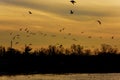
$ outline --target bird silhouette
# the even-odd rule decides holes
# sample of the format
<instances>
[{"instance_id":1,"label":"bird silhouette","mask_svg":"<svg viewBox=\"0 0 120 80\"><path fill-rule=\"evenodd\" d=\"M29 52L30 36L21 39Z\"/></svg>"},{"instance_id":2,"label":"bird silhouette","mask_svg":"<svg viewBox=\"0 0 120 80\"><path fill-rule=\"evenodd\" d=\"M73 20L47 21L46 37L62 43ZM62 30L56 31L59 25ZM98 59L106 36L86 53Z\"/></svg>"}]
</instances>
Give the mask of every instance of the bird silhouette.
<instances>
[{"instance_id":1,"label":"bird silhouette","mask_svg":"<svg viewBox=\"0 0 120 80\"><path fill-rule=\"evenodd\" d=\"M60 32L62 32L61 28L59 31Z\"/></svg>"},{"instance_id":2,"label":"bird silhouette","mask_svg":"<svg viewBox=\"0 0 120 80\"><path fill-rule=\"evenodd\" d=\"M45 36L47 36L47 34L42 35Z\"/></svg>"},{"instance_id":3,"label":"bird silhouette","mask_svg":"<svg viewBox=\"0 0 120 80\"><path fill-rule=\"evenodd\" d=\"M15 38L20 39L20 37L18 36Z\"/></svg>"},{"instance_id":4,"label":"bird silhouette","mask_svg":"<svg viewBox=\"0 0 120 80\"><path fill-rule=\"evenodd\" d=\"M22 28L18 29L21 31L22 31Z\"/></svg>"},{"instance_id":5,"label":"bird silhouette","mask_svg":"<svg viewBox=\"0 0 120 80\"><path fill-rule=\"evenodd\" d=\"M31 43L28 45L33 45Z\"/></svg>"},{"instance_id":6,"label":"bird silhouette","mask_svg":"<svg viewBox=\"0 0 120 80\"><path fill-rule=\"evenodd\" d=\"M102 24L100 20L97 20L97 22L101 25Z\"/></svg>"},{"instance_id":7,"label":"bird silhouette","mask_svg":"<svg viewBox=\"0 0 120 80\"><path fill-rule=\"evenodd\" d=\"M31 35L36 35L36 33L32 32L28 33Z\"/></svg>"},{"instance_id":8,"label":"bird silhouette","mask_svg":"<svg viewBox=\"0 0 120 80\"><path fill-rule=\"evenodd\" d=\"M77 41L74 37L72 40Z\"/></svg>"},{"instance_id":9,"label":"bird silhouette","mask_svg":"<svg viewBox=\"0 0 120 80\"><path fill-rule=\"evenodd\" d=\"M28 10L29 14L33 14L31 13L33 12L29 11Z\"/></svg>"},{"instance_id":10,"label":"bird silhouette","mask_svg":"<svg viewBox=\"0 0 120 80\"><path fill-rule=\"evenodd\" d=\"M81 32L82 35L84 32Z\"/></svg>"},{"instance_id":11,"label":"bird silhouette","mask_svg":"<svg viewBox=\"0 0 120 80\"><path fill-rule=\"evenodd\" d=\"M65 30L65 28L62 28L62 30Z\"/></svg>"},{"instance_id":12,"label":"bird silhouette","mask_svg":"<svg viewBox=\"0 0 120 80\"><path fill-rule=\"evenodd\" d=\"M67 39L65 36L64 39Z\"/></svg>"},{"instance_id":13,"label":"bird silhouette","mask_svg":"<svg viewBox=\"0 0 120 80\"><path fill-rule=\"evenodd\" d=\"M102 36L98 37L102 39Z\"/></svg>"},{"instance_id":14,"label":"bird silhouette","mask_svg":"<svg viewBox=\"0 0 120 80\"><path fill-rule=\"evenodd\" d=\"M114 45L114 47L117 47L117 45Z\"/></svg>"},{"instance_id":15,"label":"bird silhouette","mask_svg":"<svg viewBox=\"0 0 120 80\"><path fill-rule=\"evenodd\" d=\"M90 36L88 36L88 38L93 38Z\"/></svg>"},{"instance_id":16,"label":"bird silhouette","mask_svg":"<svg viewBox=\"0 0 120 80\"><path fill-rule=\"evenodd\" d=\"M71 34L72 33L68 33L69 37Z\"/></svg>"},{"instance_id":17,"label":"bird silhouette","mask_svg":"<svg viewBox=\"0 0 120 80\"><path fill-rule=\"evenodd\" d=\"M18 33L16 36L20 36Z\"/></svg>"},{"instance_id":18,"label":"bird silhouette","mask_svg":"<svg viewBox=\"0 0 120 80\"><path fill-rule=\"evenodd\" d=\"M56 37L56 35L51 35L52 37Z\"/></svg>"},{"instance_id":19,"label":"bird silhouette","mask_svg":"<svg viewBox=\"0 0 120 80\"><path fill-rule=\"evenodd\" d=\"M14 43L17 44L19 44L19 42Z\"/></svg>"},{"instance_id":20,"label":"bird silhouette","mask_svg":"<svg viewBox=\"0 0 120 80\"><path fill-rule=\"evenodd\" d=\"M29 28L25 28L25 31L29 30L27 29Z\"/></svg>"},{"instance_id":21,"label":"bird silhouette","mask_svg":"<svg viewBox=\"0 0 120 80\"><path fill-rule=\"evenodd\" d=\"M14 35L13 40L15 40L16 36L15 37Z\"/></svg>"},{"instance_id":22,"label":"bird silhouette","mask_svg":"<svg viewBox=\"0 0 120 80\"><path fill-rule=\"evenodd\" d=\"M70 2L74 5L76 2L77 1L71 0Z\"/></svg>"},{"instance_id":23,"label":"bird silhouette","mask_svg":"<svg viewBox=\"0 0 120 80\"><path fill-rule=\"evenodd\" d=\"M113 39L114 39L114 36L110 37Z\"/></svg>"},{"instance_id":24,"label":"bird silhouette","mask_svg":"<svg viewBox=\"0 0 120 80\"><path fill-rule=\"evenodd\" d=\"M62 48L63 45L59 45L59 48Z\"/></svg>"},{"instance_id":25,"label":"bird silhouette","mask_svg":"<svg viewBox=\"0 0 120 80\"><path fill-rule=\"evenodd\" d=\"M10 35L14 34L12 33L11 31Z\"/></svg>"},{"instance_id":26,"label":"bird silhouette","mask_svg":"<svg viewBox=\"0 0 120 80\"><path fill-rule=\"evenodd\" d=\"M26 35L26 37L30 37L30 35Z\"/></svg>"},{"instance_id":27,"label":"bird silhouette","mask_svg":"<svg viewBox=\"0 0 120 80\"><path fill-rule=\"evenodd\" d=\"M75 12L72 10L70 10L70 14L73 14Z\"/></svg>"},{"instance_id":28,"label":"bird silhouette","mask_svg":"<svg viewBox=\"0 0 120 80\"><path fill-rule=\"evenodd\" d=\"M26 33L29 33L29 30L27 30Z\"/></svg>"}]
</instances>

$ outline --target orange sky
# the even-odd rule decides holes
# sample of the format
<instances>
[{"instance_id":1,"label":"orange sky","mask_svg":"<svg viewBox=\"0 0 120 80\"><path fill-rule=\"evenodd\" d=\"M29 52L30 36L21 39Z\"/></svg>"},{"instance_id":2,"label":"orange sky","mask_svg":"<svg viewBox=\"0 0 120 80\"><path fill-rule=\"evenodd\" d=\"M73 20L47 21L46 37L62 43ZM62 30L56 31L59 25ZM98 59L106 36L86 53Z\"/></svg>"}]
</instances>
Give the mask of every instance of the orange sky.
<instances>
[{"instance_id":1,"label":"orange sky","mask_svg":"<svg viewBox=\"0 0 120 80\"><path fill-rule=\"evenodd\" d=\"M87 0L76 0L77 3L74 5L71 4L69 0L46 0L36 0L38 1L32 0L1 0L0 7L0 45L10 46L10 42L13 38L14 36L18 34L20 35L19 40L17 37L13 42L13 47L17 47L21 48L22 47L26 44L32 43L32 47L45 46L47 46L51 44L54 45L59 43L64 45L67 47L71 45L72 44L80 44L86 47L86 48L99 47L101 43L102 44L104 43L109 44L114 46L116 45L119 49L120 47L120 30L120 1L118 0L112 1L114 0L91 0L93 1ZM27 27L30 32L36 33L36 35L29 35L24 31L22 31L26 29ZM102 24L103 25L98 24L97 20L101 20ZM70 14L70 10L74 10L74 14ZM62 29L63 28L65 29L61 32L58 30ZM32 11L32 14L29 14L28 11ZM24 29L23 30L19 31L20 28ZM114 39L111 39L112 36L114 36ZM19 42L19 45L14 43ZM88 38L88 36L90 36L93 38ZM53 37L54 34L57 37ZM12 32L12 35L9 34ZM83 34L80 32L84 32ZM67 34L71 33L71 35ZM42 32L43 34L40 33ZM26 37L29 36L31 37Z\"/></svg>"}]
</instances>

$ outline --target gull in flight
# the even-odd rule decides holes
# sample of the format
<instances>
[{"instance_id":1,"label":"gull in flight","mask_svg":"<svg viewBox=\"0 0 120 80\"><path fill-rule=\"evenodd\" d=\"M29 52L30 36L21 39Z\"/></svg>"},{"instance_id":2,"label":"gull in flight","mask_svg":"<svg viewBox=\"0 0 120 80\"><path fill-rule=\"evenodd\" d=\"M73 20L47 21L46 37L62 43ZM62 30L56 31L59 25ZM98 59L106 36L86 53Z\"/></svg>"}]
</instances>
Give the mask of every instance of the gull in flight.
<instances>
[{"instance_id":1,"label":"gull in flight","mask_svg":"<svg viewBox=\"0 0 120 80\"><path fill-rule=\"evenodd\" d=\"M97 20L97 22L101 25L102 24L100 20Z\"/></svg>"},{"instance_id":2,"label":"gull in flight","mask_svg":"<svg viewBox=\"0 0 120 80\"><path fill-rule=\"evenodd\" d=\"M114 36L110 37L113 39L114 39Z\"/></svg>"},{"instance_id":3,"label":"gull in flight","mask_svg":"<svg viewBox=\"0 0 120 80\"><path fill-rule=\"evenodd\" d=\"M19 31L22 31L22 28L20 28Z\"/></svg>"},{"instance_id":4,"label":"gull in flight","mask_svg":"<svg viewBox=\"0 0 120 80\"><path fill-rule=\"evenodd\" d=\"M29 14L33 14L31 13L33 12L29 11L28 10Z\"/></svg>"},{"instance_id":5,"label":"gull in flight","mask_svg":"<svg viewBox=\"0 0 120 80\"><path fill-rule=\"evenodd\" d=\"M19 42L14 43L17 44L19 44Z\"/></svg>"},{"instance_id":6,"label":"gull in flight","mask_svg":"<svg viewBox=\"0 0 120 80\"><path fill-rule=\"evenodd\" d=\"M74 5L76 2L77 1L71 0L70 2Z\"/></svg>"},{"instance_id":7,"label":"gull in flight","mask_svg":"<svg viewBox=\"0 0 120 80\"><path fill-rule=\"evenodd\" d=\"M73 14L75 12L72 10L70 10L70 14Z\"/></svg>"}]
</instances>

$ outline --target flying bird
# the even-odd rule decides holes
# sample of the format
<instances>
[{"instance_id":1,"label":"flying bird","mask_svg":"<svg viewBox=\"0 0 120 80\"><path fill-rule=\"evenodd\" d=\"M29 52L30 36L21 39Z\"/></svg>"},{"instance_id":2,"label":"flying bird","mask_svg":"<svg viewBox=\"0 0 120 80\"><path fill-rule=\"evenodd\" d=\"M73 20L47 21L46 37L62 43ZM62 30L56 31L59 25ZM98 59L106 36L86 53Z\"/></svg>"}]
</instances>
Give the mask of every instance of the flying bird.
<instances>
[{"instance_id":1,"label":"flying bird","mask_svg":"<svg viewBox=\"0 0 120 80\"><path fill-rule=\"evenodd\" d=\"M117 45L114 45L114 47L117 47Z\"/></svg>"},{"instance_id":2,"label":"flying bird","mask_svg":"<svg viewBox=\"0 0 120 80\"><path fill-rule=\"evenodd\" d=\"M56 35L51 35L52 37L56 37Z\"/></svg>"},{"instance_id":3,"label":"flying bird","mask_svg":"<svg viewBox=\"0 0 120 80\"><path fill-rule=\"evenodd\" d=\"M71 33L68 33L68 35L71 35Z\"/></svg>"},{"instance_id":4,"label":"flying bird","mask_svg":"<svg viewBox=\"0 0 120 80\"><path fill-rule=\"evenodd\" d=\"M33 45L31 43L28 45Z\"/></svg>"},{"instance_id":5,"label":"flying bird","mask_svg":"<svg viewBox=\"0 0 120 80\"><path fill-rule=\"evenodd\" d=\"M44 36L47 36L47 34L44 34Z\"/></svg>"},{"instance_id":6,"label":"flying bird","mask_svg":"<svg viewBox=\"0 0 120 80\"><path fill-rule=\"evenodd\" d=\"M73 14L75 12L72 10L70 10L70 14Z\"/></svg>"},{"instance_id":7,"label":"flying bird","mask_svg":"<svg viewBox=\"0 0 120 80\"><path fill-rule=\"evenodd\" d=\"M72 40L77 41L74 37Z\"/></svg>"},{"instance_id":8,"label":"flying bird","mask_svg":"<svg viewBox=\"0 0 120 80\"><path fill-rule=\"evenodd\" d=\"M31 35L36 35L36 33L32 32L28 33Z\"/></svg>"},{"instance_id":9,"label":"flying bird","mask_svg":"<svg viewBox=\"0 0 120 80\"><path fill-rule=\"evenodd\" d=\"M81 32L82 35L84 32Z\"/></svg>"},{"instance_id":10,"label":"flying bird","mask_svg":"<svg viewBox=\"0 0 120 80\"><path fill-rule=\"evenodd\" d=\"M76 2L77 1L71 0L70 2L74 5Z\"/></svg>"},{"instance_id":11,"label":"flying bird","mask_svg":"<svg viewBox=\"0 0 120 80\"><path fill-rule=\"evenodd\" d=\"M25 36L28 37L30 37L30 35Z\"/></svg>"},{"instance_id":12,"label":"flying bird","mask_svg":"<svg viewBox=\"0 0 120 80\"><path fill-rule=\"evenodd\" d=\"M29 11L28 10L29 14L33 14L31 13L33 12Z\"/></svg>"},{"instance_id":13,"label":"flying bird","mask_svg":"<svg viewBox=\"0 0 120 80\"><path fill-rule=\"evenodd\" d=\"M88 36L88 38L93 38L90 36Z\"/></svg>"},{"instance_id":14,"label":"flying bird","mask_svg":"<svg viewBox=\"0 0 120 80\"><path fill-rule=\"evenodd\" d=\"M18 36L15 38L20 39L20 37Z\"/></svg>"},{"instance_id":15,"label":"flying bird","mask_svg":"<svg viewBox=\"0 0 120 80\"><path fill-rule=\"evenodd\" d=\"M65 36L64 39L67 39Z\"/></svg>"},{"instance_id":16,"label":"flying bird","mask_svg":"<svg viewBox=\"0 0 120 80\"><path fill-rule=\"evenodd\" d=\"M27 29L29 28L25 28L25 31L29 30Z\"/></svg>"},{"instance_id":17,"label":"flying bird","mask_svg":"<svg viewBox=\"0 0 120 80\"><path fill-rule=\"evenodd\" d=\"M65 30L65 28L62 28L62 30Z\"/></svg>"},{"instance_id":18,"label":"flying bird","mask_svg":"<svg viewBox=\"0 0 120 80\"><path fill-rule=\"evenodd\" d=\"M101 38L102 38L102 36L98 37Z\"/></svg>"},{"instance_id":19,"label":"flying bird","mask_svg":"<svg viewBox=\"0 0 120 80\"><path fill-rule=\"evenodd\" d=\"M16 36L20 36L18 33Z\"/></svg>"},{"instance_id":20,"label":"flying bird","mask_svg":"<svg viewBox=\"0 0 120 80\"><path fill-rule=\"evenodd\" d=\"M10 35L14 34L12 33L11 31Z\"/></svg>"},{"instance_id":21,"label":"flying bird","mask_svg":"<svg viewBox=\"0 0 120 80\"><path fill-rule=\"evenodd\" d=\"M22 28L18 29L21 31L22 31Z\"/></svg>"},{"instance_id":22,"label":"flying bird","mask_svg":"<svg viewBox=\"0 0 120 80\"><path fill-rule=\"evenodd\" d=\"M15 40L16 36L15 37L14 35L13 40Z\"/></svg>"},{"instance_id":23,"label":"flying bird","mask_svg":"<svg viewBox=\"0 0 120 80\"><path fill-rule=\"evenodd\" d=\"M19 42L14 43L17 44L19 44Z\"/></svg>"},{"instance_id":24,"label":"flying bird","mask_svg":"<svg viewBox=\"0 0 120 80\"><path fill-rule=\"evenodd\" d=\"M114 36L110 37L113 39L114 39Z\"/></svg>"},{"instance_id":25,"label":"flying bird","mask_svg":"<svg viewBox=\"0 0 120 80\"><path fill-rule=\"evenodd\" d=\"M29 33L29 30L27 30L26 33Z\"/></svg>"},{"instance_id":26,"label":"flying bird","mask_svg":"<svg viewBox=\"0 0 120 80\"><path fill-rule=\"evenodd\" d=\"M100 20L97 20L97 22L101 25L102 24Z\"/></svg>"},{"instance_id":27,"label":"flying bird","mask_svg":"<svg viewBox=\"0 0 120 80\"><path fill-rule=\"evenodd\" d=\"M59 48L62 48L63 45L59 45Z\"/></svg>"},{"instance_id":28,"label":"flying bird","mask_svg":"<svg viewBox=\"0 0 120 80\"><path fill-rule=\"evenodd\" d=\"M59 31L60 32L62 32L61 28Z\"/></svg>"}]
</instances>

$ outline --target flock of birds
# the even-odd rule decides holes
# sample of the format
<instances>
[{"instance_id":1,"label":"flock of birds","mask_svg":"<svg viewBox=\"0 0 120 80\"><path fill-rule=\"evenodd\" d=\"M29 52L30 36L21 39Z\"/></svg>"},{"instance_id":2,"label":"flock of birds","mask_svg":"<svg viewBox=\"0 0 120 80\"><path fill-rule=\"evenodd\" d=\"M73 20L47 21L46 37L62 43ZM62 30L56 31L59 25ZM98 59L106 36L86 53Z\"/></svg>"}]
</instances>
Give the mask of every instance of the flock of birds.
<instances>
[{"instance_id":1,"label":"flock of birds","mask_svg":"<svg viewBox=\"0 0 120 80\"><path fill-rule=\"evenodd\" d=\"M23 35L27 38L35 36L43 36L44 37L49 36L55 38L53 37L57 37L57 35L56 34L52 34L50 35L46 33L40 31L36 32L32 32L29 28L20 28L18 33L20 34L16 34L12 32L9 33L11 37L11 43L12 41L11 45L12 45L14 41L14 45L15 43L16 45L20 43L21 42L16 41L19 39L23 39L22 38ZM65 30L65 28L62 28L58 30L60 33L64 32ZM69 36L71 36L71 33L66 34ZM77 41L74 37L72 40ZM67 39L67 37L64 37L64 39ZM30 42L28 45L32 45ZM25 34L22 35L21 32Z\"/></svg>"},{"instance_id":2,"label":"flock of birds","mask_svg":"<svg viewBox=\"0 0 120 80\"><path fill-rule=\"evenodd\" d=\"M47 33L39 32L38 34L37 32L33 32L29 28L21 28L19 29L20 32L24 32L27 38L31 37L31 36L34 36L37 35L37 36L40 35L44 37L46 36L57 37L57 35L56 34L52 34L53 35L47 34ZM13 45L13 41L15 45L20 44L20 42L19 41L16 41L17 39L23 38L21 37L21 34L13 34L13 32L10 33L10 36L11 36L11 45ZM73 41L78 41L78 39L75 38L73 38L72 33L67 33L67 37L66 36L63 36L63 39L67 39L68 38L68 36L71 36L71 37L69 37L69 38L71 38L71 40L73 40ZM58 30L61 33L64 32L66 29L65 27ZM70 2L74 5L75 5L76 2L75 0L71 0ZM98 24L101 25L102 24L100 20L97 20ZM74 14L74 11L73 10L70 10L70 14ZM30 15L34 14L31 11L28 11L28 13ZM92 36L88 36L89 39L92 38ZM114 36L111 37L111 39L114 39ZM81 32L81 34L84 34L85 32ZM29 43L28 45L32 45L32 43ZM99 38L103 38L101 36ZM12 46L11 47L12 47Z\"/></svg>"},{"instance_id":3,"label":"flock of birds","mask_svg":"<svg viewBox=\"0 0 120 80\"><path fill-rule=\"evenodd\" d=\"M48 34L48 33L44 33L44 32L38 31L38 32L34 32L30 30L29 28L21 28L18 30L19 32L17 34L12 32L11 33L9 33L11 37L11 41L12 41L11 46L12 48L13 42L15 45L22 44L20 42L22 38L24 39L23 36L24 35L24 37L25 37L29 39L30 37L36 36L37 37L39 36L39 37L41 39L40 37L44 38L44 37L50 37L52 38L55 39L59 37L58 35L55 34ZM74 35L72 35L72 33L66 33L65 35L63 35L63 39L69 39L70 40L71 39L72 41L79 41L77 38L73 38ZM59 33L64 33L65 32L66 28L62 28L58 30ZM56 43L56 45L60 46L61 45L61 43ZM32 45L32 43L27 44L28 46L31 46ZM91 39L92 38L92 36L88 36L89 39ZM81 35L83 35L85 32L81 32ZM114 39L114 36L111 37L111 39ZM100 36L101 39L103 38ZM21 34L21 33L23 33ZM57 37L55 38L55 37ZM24 33L24 34L23 34ZM25 45L26 45L26 44Z\"/></svg>"},{"instance_id":4,"label":"flock of birds","mask_svg":"<svg viewBox=\"0 0 120 80\"><path fill-rule=\"evenodd\" d=\"M77 2L75 0L72 0L70 1L73 5ZM98 25L100 25L103 23L99 20L96 21L100 24ZM70 14L74 14L74 11L72 10L70 10Z\"/></svg>"},{"instance_id":5,"label":"flock of birds","mask_svg":"<svg viewBox=\"0 0 120 80\"><path fill-rule=\"evenodd\" d=\"M70 1L73 5L77 2L75 0L72 0ZM103 23L99 20L96 21L101 25ZM74 14L74 11L72 10L70 10L70 14ZM29 11L28 10L29 14L33 14L31 13L33 12Z\"/></svg>"},{"instance_id":6,"label":"flock of birds","mask_svg":"<svg viewBox=\"0 0 120 80\"><path fill-rule=\"evenodd\" d=\"M70 2L74 5L76 2L77 1L71 0ZM70 10L70 14L73 14L75 12L72 10Z\"/></svg>"}]
</instances>

